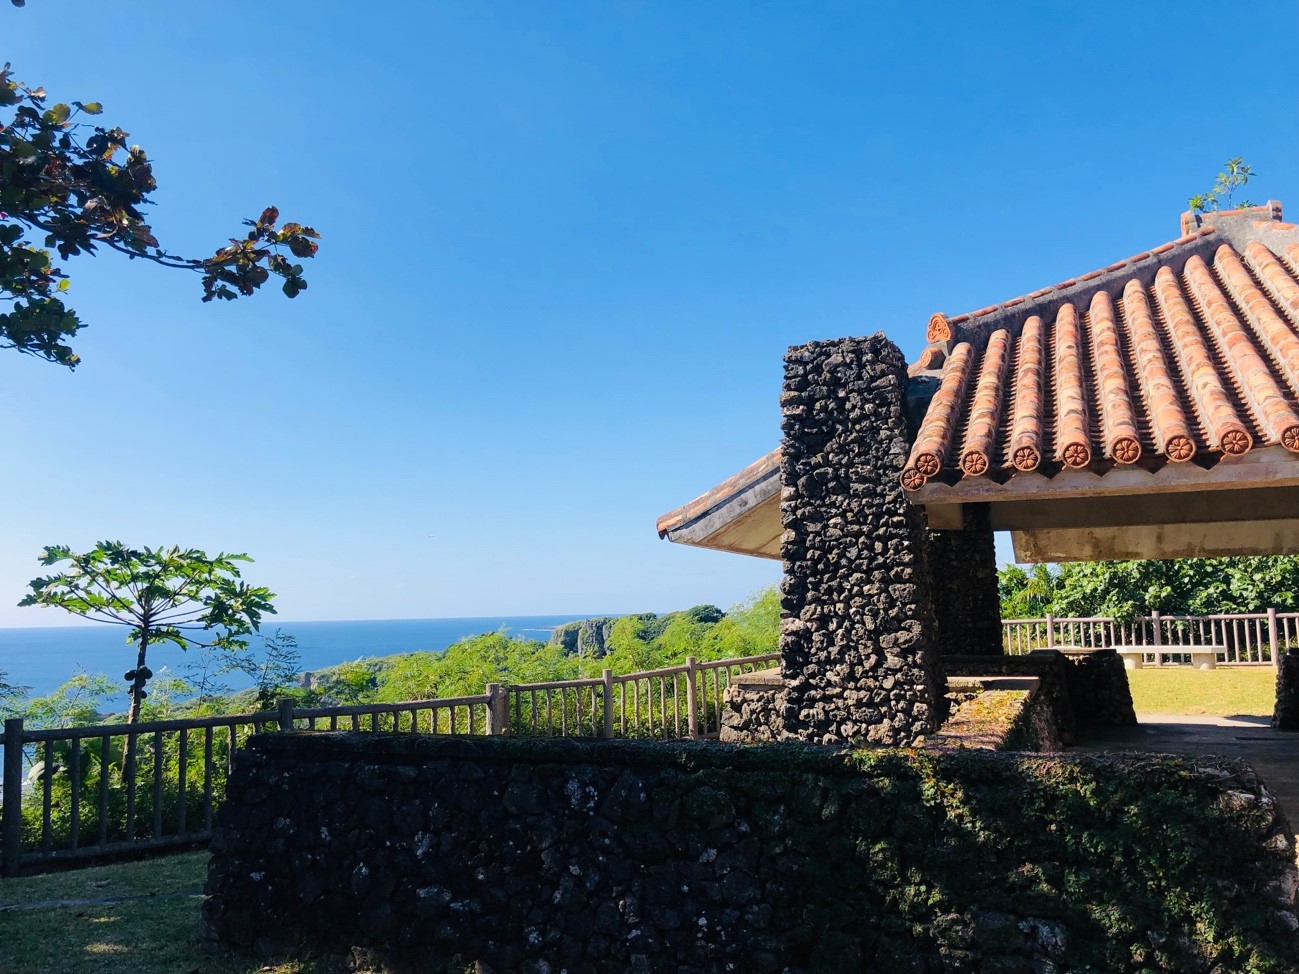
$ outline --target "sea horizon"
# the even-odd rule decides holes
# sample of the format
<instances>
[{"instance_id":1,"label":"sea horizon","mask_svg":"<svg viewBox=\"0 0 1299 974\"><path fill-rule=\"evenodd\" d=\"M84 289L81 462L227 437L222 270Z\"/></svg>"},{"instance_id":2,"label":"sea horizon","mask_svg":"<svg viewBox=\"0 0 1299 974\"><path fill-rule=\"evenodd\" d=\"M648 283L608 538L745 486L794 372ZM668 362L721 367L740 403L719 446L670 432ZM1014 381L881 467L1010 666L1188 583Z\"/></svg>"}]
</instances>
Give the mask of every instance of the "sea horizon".
<instances>
[{"instance_id":1,"label":"sea horizon","mask_svg":"<svg viewBox=\"0 0 1299 974\"><path fill-rule=\"evenodd\" d=\"M438 652L468 636L497 631L545 642L556 626L597 617L602 613L504 616L466 616L407 619L329 620L296 621L273 618L264 621L260 632L249 637L249 648L256 653L261 639L278 631L297 639L301 672L311 672L352 660L414 652ZM78 672L106 673L115 680L134 665L134 652L125 640L125 626L84 624L66 626L0 627L0 667L11 685L27 687L27 697L45 696ZM149 664L155 675L180 674L190 656L172 644L164 644L150 648ZM223 679L235 690L250 684L247 678L233 672Z\"/></svg>"}]
</instances>

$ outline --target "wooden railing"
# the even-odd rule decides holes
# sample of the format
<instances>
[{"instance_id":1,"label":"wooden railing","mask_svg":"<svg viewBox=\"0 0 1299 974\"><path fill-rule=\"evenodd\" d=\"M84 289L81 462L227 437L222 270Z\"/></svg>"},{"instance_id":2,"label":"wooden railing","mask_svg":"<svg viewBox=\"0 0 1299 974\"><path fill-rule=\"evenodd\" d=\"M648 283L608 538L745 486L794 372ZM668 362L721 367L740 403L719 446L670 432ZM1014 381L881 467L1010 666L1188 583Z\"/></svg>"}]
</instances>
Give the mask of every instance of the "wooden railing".
<instances>
[{"instance_id":1,"label":"wooden railing","mask_svg":"<svg viewBox=\"0 0 1299 974\"><path fill-rule=\"evenodd\" d=\"M1179 647L1208 647L1216 648L1217 665L1236 666L1276 666L1287 647L1299 647L1299 613L1284 613L1271 609L1263 613L1217 614L1197 616L1154 613L1123 622L1103 617L1056 617L1050 614L1040 619L1003 620L1004 647L1010 654L1024 654L1040 649L1149 648L1151 661L1158 664L1170 657L1176 658Z\"/></svg>"},{"instance_id":2,"label":"wooden railing","mask_svg":"<svg viewBox=\"0 0 1299 974\"><path fill-rule=\"evenodd\" d=\"M234 753L250 734L271 729L327 730L448 735L537 734L588 737L699 738L716 736L720 728L723 692L734 676L778 661L778 653L702 663L690 657L684 665L618 676L606 669L600 678L509 686L489 684L481 695L337 707L297 708L291 700L281 700L276 711L187 719L53 729L26 729L21 717L4 721L3 784L0 793L0 875L11 876L75 862L199 844L211 838L214 810L223 797Z\"/></svg>"},{"instance_id":3,"label":"wooden railing","mask_svg":"<svg viewBox=\"0 0 1299 974\"><path fill-rule=\"evenodd\" d=\"M276 712L29 731L21 718L5 720L3 736L3 804L0 816L0 872L9 877L31 862L47 867L122 851L155 849L192 844L210 838L214 807L222 796L234 751L250 734L276 724ZM134 768L127 768L127 751L134 752Z\"/></svg>"},{"instance_id":4,"label":"wooden railing","mask_svg":"<svg viewBox=\"0 0 1299 974\"><path fill-rule=\"evenodd\" d=\"M516 685L504 688L509 698L510 727L515 733L563 736L656 738L660 739L716 737L720 731L723 693L733 677L779 661L779 653L700 663L692 656L682 665L618 676L606 669L600 678Z\"/></svg>"}]
</instances>

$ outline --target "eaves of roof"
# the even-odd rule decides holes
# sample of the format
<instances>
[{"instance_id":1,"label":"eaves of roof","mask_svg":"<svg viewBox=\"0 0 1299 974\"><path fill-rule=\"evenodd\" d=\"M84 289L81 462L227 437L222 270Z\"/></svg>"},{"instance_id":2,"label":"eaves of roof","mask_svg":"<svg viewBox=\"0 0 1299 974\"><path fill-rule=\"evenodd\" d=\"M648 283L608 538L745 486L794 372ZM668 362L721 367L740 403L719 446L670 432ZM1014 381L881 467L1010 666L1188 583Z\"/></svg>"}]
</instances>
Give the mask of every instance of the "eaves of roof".
<instances>
[{"instance_id":1,"label":"eaves of roof","mask_svg":"<svg viewBox=\"0 0 1299 974\"><path fill-rule=\"evenodd\" d=\"M1299 446L1299 226L1282 222L1279 202L1263 207L1183 218L1184 236L1128 259L1028 295L956 317L934 315L928 327L929 346L911 369L913 375L939 374L940 381L922 420L901 481L909 491L920 491L932 480L951 485L978 477L1000 482L1022 475L1051 476L1063 469L1086 469L1101 476L1117 467L1137 463L1155 472L1166 464L1190 462L1207 467L1260 446L1280 445L1296 454Z\"/></svg>"},{"instance_id":2,"label":"eaves of roof","mask_svg":"<svg viewBox=\"0 0 1299 974\"><path fill-rule=\"evenodd\" d=\"M659 517L656 526L660 538L671 537L684 532L708 518L740 495L764 484L775 485L778 489L781 449L777 448L725 481L686 504Z\"/></svg>"}]
</instances>

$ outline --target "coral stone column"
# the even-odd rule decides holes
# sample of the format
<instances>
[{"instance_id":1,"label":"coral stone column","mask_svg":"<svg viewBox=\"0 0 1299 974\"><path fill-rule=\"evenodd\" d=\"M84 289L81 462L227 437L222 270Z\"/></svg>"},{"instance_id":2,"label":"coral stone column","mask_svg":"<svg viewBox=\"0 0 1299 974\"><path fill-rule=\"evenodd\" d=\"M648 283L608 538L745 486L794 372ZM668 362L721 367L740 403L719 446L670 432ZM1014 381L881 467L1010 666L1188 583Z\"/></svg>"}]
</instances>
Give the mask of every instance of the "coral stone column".
<instances>
[{"instance_id":1,"label":"coral stone column","mask_svg":"<svg viewBox=\"0 0 1299 974\"><path fill-rule=\"evenodd\" d=\"M787 355L782 405L783 450L781 502L784 618L780 641L785 700L782 716L786 734L814 742L839 743L861 738L888 745L904 745L935 729L941 693L928 577L924 565L925 529L898 481L910 448L903 407L907 378L904 357L881 332L872 336L792 346Z\"/></svg>"},{"instance_id":2,"label":"coral stone column","mask_svg":"<svg viewBox=\"0 0 1299 974\"><path fill-rule=\"evenodd\" d=\"M933 599L937 646L942 654L1002 655L1004 650L994 538L987 504L966 504L962 510L963 530L929 531L926 558Z\"/></svg>"}]
</instances>

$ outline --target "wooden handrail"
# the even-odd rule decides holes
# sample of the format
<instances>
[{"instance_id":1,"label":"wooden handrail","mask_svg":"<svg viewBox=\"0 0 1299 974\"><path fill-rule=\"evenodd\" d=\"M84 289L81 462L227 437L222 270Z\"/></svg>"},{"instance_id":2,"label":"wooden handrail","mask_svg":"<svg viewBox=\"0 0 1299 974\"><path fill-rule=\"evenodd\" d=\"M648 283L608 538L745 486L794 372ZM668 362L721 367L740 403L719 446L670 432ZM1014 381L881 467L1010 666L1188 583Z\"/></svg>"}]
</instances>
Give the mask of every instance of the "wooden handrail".
<instances>
[{"instance_id":1,"label":"wooden handrail","mask_svg":"<svg viewBox=\"0 0 1299 974\"><path fill-rule=\"evenodd\" d=\"M485 694L446 698L439 698L334 707L294 709L292 714L296 718L308 719L335 716L358 716L407 712L411 710L456 707L489 704L491 698Z\"/></svg>"}]
</instances>

